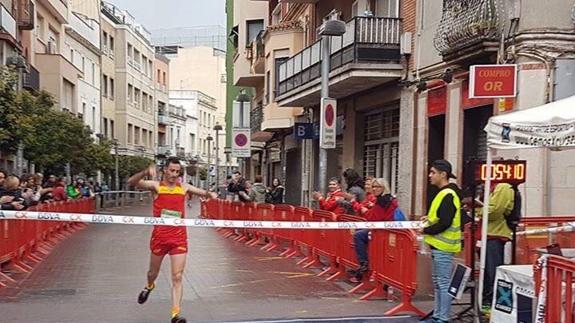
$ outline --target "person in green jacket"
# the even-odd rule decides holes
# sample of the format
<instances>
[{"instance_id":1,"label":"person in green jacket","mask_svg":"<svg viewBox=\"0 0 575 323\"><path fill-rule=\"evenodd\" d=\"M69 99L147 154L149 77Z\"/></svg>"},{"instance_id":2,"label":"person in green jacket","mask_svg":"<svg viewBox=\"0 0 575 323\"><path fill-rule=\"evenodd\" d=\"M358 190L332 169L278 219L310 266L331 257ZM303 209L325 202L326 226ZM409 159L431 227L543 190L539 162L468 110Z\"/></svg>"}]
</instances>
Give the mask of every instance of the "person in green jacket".
<instances>
[{"instance_id":1,"label":"person in green jacket","mask_svg":"<svg viewBox=\"0 0 575 323\"><path fill-rule=\"evenodd\" d=\"M76 199L81 197L81 192L78 185L78 183L77 181L75 186L73 183L68 185L67 184L66 191L68 198L72 199Z\"/></svg>"},{"instance_id":2,"label":"person in green jacket","mask_svg":"<svg viewBox=\"0 0 575 323\"><path fill-rule=\"evenodd\" d=\"M486 247L487 248L484 278L485 285L483 291L483 310L488 311L491 307L493 296L493 291L497 267L504 264L504 250L505 244L511 240L512 232L507 223L506 218L512 211L514 206L515 192L512 186L506 183L495 184L490 194L488 214L487 240ZM480 216L483 214L481 208L475 213Z\"/></svg>"}]
</instances>

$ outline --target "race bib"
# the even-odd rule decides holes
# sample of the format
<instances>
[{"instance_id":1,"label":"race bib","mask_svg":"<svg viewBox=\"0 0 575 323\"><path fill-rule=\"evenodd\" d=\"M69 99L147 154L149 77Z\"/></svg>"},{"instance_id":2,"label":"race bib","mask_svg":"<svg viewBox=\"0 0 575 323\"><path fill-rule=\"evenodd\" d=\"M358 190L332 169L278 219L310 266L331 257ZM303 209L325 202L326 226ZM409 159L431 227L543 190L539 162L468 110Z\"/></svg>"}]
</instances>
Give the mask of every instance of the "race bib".
<instances>
[{"instance_id":1,"label":"race bib","mask_svg":"<svg viewBox=\"0 0 575 323\"><path fill-rule=\"evenodd\" d=\"M170 210L166 209L162 209L160 215L163 218L180 218L182 217L182 213L178 211Z\"/></svg>"}]
</instances>

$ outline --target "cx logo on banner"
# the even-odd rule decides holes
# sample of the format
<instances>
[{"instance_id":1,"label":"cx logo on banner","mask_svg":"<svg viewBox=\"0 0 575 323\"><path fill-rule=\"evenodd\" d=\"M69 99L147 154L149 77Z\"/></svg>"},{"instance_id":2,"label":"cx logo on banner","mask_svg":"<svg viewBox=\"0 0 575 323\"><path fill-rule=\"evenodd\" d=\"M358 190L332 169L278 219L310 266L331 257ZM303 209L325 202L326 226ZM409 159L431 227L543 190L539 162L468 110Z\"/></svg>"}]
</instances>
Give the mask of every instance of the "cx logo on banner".
<instances>
[{"instance_id":1,"label":"cx logo on banner","mask_svg":"<svg viewBox=\"0 0 575 323\"><path fill-rule=\"evenodd\" d=\"M495 309L508 314L511 314L513 310L513 283L502 280L498 280L497 283L496 296L496 300Z\"/></svg>"}]
</instances>

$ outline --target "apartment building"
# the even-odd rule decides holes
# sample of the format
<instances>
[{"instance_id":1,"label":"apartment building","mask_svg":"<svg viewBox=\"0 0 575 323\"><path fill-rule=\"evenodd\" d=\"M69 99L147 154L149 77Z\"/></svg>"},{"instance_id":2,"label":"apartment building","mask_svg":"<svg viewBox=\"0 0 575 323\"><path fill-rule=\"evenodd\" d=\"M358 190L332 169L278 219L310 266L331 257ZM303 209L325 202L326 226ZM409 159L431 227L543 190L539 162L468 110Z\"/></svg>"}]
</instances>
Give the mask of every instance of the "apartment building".
<instances>
[{"instance_id":1,"label":"apartment building","mask_svg":"<svg viewBox=\"0 0 575 323\"><path fill-rule=\"evenodd\" d=\"M275 1L257 2L237 0L234 4L234 24L237 28L237 48L234 69L234 81L236 86L253 87L252 114L261 114L262 123L252 122L252 140L264 140L272 149L261 154L265 157L251 158L264 163L252 168L271 177L282 177L286 179L286 198L295 203L308 204L311 191L319 185L319 152L317 140L298 140L292 130L295 121L318 124L321 86L320 74L322 41L318 38L317 32L324 19L339 19L346 23L346 33L340 37L332 37L330 46L331 64L329 79L330 96L338 100L336 148L327 151L327 177L340 176L344 168L352 167L365 176L383 177L389 180L394 194L398 195L407 210L411 199L412 182L408 177L399 174L412 172L407 163L414 156L411 143L412 133L408 126L411 115L402 116L413 105L412 92L397 85L406 75L406 67L410 61L411 45L408 32L415 29L415 1L315 1L281 2ZM256 17L263 21L262 31L254 34ZM285 154L285 158L274 158L274 147L279 147L279 154ZM278 171L273 162L278 159L286 162ZM402 36L406 42L407 51L401 50ZM257 5L258 13L244 15Z\"/></svg>"},{"instance_id":2,"label":"apartment building","mask_svg":"<svg viewBox=\"0 0 575 323\"><path fill-rule=\"evenodd\" d=\"M212 166L216 161L215 157L217 154L221 165L227 164L232 165L236 164L227 158L224 148L225 142L226 108L226 86L225 53L218 49L203 46L188 48L174 45L158 47L157 51L165 54L170 60L169 86L170 90L170 103L183 106L188 117L186 132L182 140L186 163L190 164L194 163L206 166L208 162L207 158L210 154ZM221 167L220 179L225 179L225 168ZM224 128L216 134L215 125L219 125ZM215 148L220 147L217 153Z\"/></svg>"},{"instance_id":3,"label":"apartment building","mask_svg":"<svg viewBox=\"0 0 575 323\"><path fill-rule=\"evenodd\" d=\"M119 153L127 155L137 155L155 159L157 124L156 125L157 103L155 98L154 71L153 64L155 57L155 52L150 42L151 34L131 16L129 12L122 10L107 2L102 2L101 15L103 23L103 32L107 32L107 51L113 51L114 73L110 70L109 61L103 63L104 67L102 81L107 77L110 85L110 77L114 76L112 89L107 91L113 91L114 109L113 119L110 110L112 103L104 101L104 117L108 121L113 120L113 134L118 141Z\"/></svg>"},{"instance_id":4,"label":"apartment building","mask_svg":"<svg viewBox=\"0 0 575 323\"><path fill-rule=\"evenodd\" d=\"M95 20L76 12L72 11L69 15L69 22L65 27L65 35L63 53L64 57L82 73L77 81L74 101L77 103L76 112L77 116L90 128L94 137L101 132L101 97L100 88L101 84L100 76L101 72L100 61L101 52L100 49L100 27L99 20Z\"/></svg>"},{"instance_id":5,"label":"apartment building","mask_svg":"<svg viewBox=\"0 0 575 323\"><path fill-rule=\"evenodd\" d=\"M34 52L35 57L33 62L36 66L40 75L40 87L53 95L55 102L55 108L76 115L83 112L79 109L78 83L84 76L83 71L70 60L70 52L66 50L66 25L70 24L71 9L68 0L43 0L36 2L36 17L34 33L35 37L31 44L31 51Z\"/></svg>"}]
</instances>

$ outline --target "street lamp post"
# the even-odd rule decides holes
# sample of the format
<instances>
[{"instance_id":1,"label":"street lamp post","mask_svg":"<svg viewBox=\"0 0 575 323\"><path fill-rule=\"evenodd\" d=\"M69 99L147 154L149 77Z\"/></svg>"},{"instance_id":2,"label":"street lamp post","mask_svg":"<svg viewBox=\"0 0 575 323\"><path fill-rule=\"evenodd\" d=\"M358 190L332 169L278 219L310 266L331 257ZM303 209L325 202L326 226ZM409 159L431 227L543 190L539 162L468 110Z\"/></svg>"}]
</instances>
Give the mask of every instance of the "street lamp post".
<instances>
[{"instance_id":1,"label":"street lamp post","mask_svg":"<svg viewBox=\"0 0 575 323\"><path fill-rule=\"evenodd\" d=\"M331 40L332 36L342 36L346 30L346 26L344 22L337 19L331 19L325 20L320 28L319 34L322 38L322 42L321 46L322 50L321 71L321 98L329 98L329 80L331 48ZM320 147L319 156L319 182L320 190L325 191L327 187L327 150Z\"/></svg>"},{"instance_id":2,"label":"street lamp post","mask_svg":"<svg viewBox=\"0 0 575 323\"><path fill-rule=\"evenodd\" d=\"M216 193L219 197L220 191L220 181L219 160L220 162L219 153L219 131L223 130L223 128L219 123L215 123L217 124L213 128L215 132L215 156L216 154L215 164L216 178L215 176L216 188Z\"/></svg>"},{"instance_id":3,"label":"street lamp post","mask_svg":"<svg viewBox=\"0 0 575 323\"><path fill-rule=\"evenodd\" d=\"M118 150L118 146L119 144L117 139L113 139L112 141L113 147L114 145L115 163L115 189L116 191L120 190L119 179L119 169Z\"/></svg>"},{"instance_id":4,"label":"street lamp post","mask_svg":"<svg viewBox=\"0 0 575 323\"><path fill-rule=\"evenodd\" d=\"M208 135L206 139L208 148L207 157L208 170L206 178L207 182L206 189L209 190L210 188L210 181L211 173L210 175L211 159L211 142L213 139L214 138L210 135Z\"/></svg>"}]
</instances>

